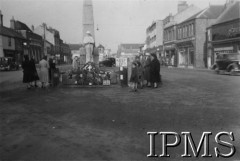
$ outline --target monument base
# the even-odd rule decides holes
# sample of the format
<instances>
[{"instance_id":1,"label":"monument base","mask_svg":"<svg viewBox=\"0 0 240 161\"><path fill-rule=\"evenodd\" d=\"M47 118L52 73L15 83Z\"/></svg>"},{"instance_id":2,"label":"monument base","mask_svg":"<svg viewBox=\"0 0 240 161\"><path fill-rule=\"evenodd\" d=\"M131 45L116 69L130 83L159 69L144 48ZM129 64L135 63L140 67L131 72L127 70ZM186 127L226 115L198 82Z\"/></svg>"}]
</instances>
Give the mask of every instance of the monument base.
<instances>
[{"instance_id":1,"label":"monument base","mask_svg":"<svg viewBox=\"0 0 240 161\"><path fill-rule=\"evenodd\" d=\"M110 84L110 75L109 73L99 69L93 62L88 62L81 68L79 68L75 70L71 70L63 75L62 80L62 84L65 85L70 85L89 86L109 86Z\"/></svg>"}]
</instances>

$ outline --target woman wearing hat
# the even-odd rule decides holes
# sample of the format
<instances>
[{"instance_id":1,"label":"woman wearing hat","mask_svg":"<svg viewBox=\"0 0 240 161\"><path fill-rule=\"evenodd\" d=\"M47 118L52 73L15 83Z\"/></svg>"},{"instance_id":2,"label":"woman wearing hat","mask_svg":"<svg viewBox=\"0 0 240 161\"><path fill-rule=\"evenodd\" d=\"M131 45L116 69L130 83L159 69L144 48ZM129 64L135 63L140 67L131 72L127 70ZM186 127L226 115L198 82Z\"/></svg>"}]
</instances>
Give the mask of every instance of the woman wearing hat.
<instances>
[{"instance_id":1,"label":"woman wearing hat","mask_svg":"<svg viewBox=\"0 0 240 161\"><path fill-rule=\"evenodd\" d=\"M156 54L151 54L151 58L150 69L150 81L153 87L156 88L158 87L158 83L160 82L160 64L158 59L157 58Z\"/></svg>"},{"instance_id":2,"label":"woman wearing hat","mask_svg":"<svg viewBox=\"0 0 240 161\"><path fill-rule=\"evenodd\" d=\"M146 58L144 66L144 79L146 80L146 84L149 88L151 86L150 81L150 62L151 64L150 54L148 53L146 53Z\"/></svg>"}]
</instances>

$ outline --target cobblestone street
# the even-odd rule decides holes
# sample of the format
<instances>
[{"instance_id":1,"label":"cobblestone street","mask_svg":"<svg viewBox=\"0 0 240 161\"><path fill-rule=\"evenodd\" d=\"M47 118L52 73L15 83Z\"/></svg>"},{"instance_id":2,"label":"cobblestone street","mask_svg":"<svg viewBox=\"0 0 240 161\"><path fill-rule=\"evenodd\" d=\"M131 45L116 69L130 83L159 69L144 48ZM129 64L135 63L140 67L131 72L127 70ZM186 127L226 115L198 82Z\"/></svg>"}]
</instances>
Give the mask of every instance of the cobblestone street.
<instances>
[{"instance_id":1,"label":"cobblestone street","mask_svg":"<svg viewBox=\"0 0 240 161\"><path fill-rule=\"evenodd\" d=\"M210 71L205 71L188 69L162 68L163 85L157 89L145 88L136 93L129 92L129 88L122 88L117 85L104 88L72 88L64 87L42 90L43 89L27 90L22 87L14 90L1 92L0 123L2 133L0 148L1 160L104 160L153 160L146 157L149 153L149 137L146 132L153 131L160 132L171 131L180 133L184 131L190 131L197 145L203 132L208 131L212 132L209 142L211 158L189 158L189 160L224 160L224 158L215 158L214 147L219 147L222 152L229 153L229 148L225 148L218 145L214 139L216 134L221 131L234 132L235 140L233 143L237 150L234 156L228 160L240 160L240 155L239 151L240 147L240 101L239 97L240 91L240 76L217 75ZM183 139L179 147L167 148L171 158L156 158L156 160L171 160L178 161L182 159L181 156L184 152ZM161 139L160 135L156 137L156 154L160 155L162 152ZM226 141L230 142L229 138L225 138Z\"/></svg>"}]
</instances>

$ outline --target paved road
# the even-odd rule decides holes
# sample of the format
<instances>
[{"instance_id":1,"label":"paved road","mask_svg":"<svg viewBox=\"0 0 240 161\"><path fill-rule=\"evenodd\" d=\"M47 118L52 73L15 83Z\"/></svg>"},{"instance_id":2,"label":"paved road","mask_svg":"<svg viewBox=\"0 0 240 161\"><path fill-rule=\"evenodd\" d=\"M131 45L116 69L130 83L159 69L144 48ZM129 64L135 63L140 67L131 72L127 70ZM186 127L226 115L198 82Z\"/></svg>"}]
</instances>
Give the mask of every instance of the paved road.
<instances>
[{"instance_id":1,"label":"paved road","mask_svg":"<svg viewBox=\"0 0 240 161\"><path fill-rule=\"evenodd\" d=\"M188 158L187 160L226 160L222 158L216 158L214 152L214 147L219 147L222 153L229 153L231 149L218 145L214 140L215 135L221 131L233 131L236 140L233 143L237 150L234 156L227 160L240 160L240 148L240 101L239 97L240 91L240 77L223 75L216 75L210 72L192 70L174 69L163 68L162 70L163 80L163 87L156 89L145 89L141 90L137 93L132 93L128 92L129 89L116 86L109 88L68 88L64 87L44 90L39 89L33 90L26 90L22 88L12 91L1 92L0 122L2 133L2 140L0 146L0 152L2 160L118 160L154 160L146 157L149 152L149 140L148 131L174 131L180 133L183 131L188 131L192 133L195 142L198 144L203 131L211 131L213 134L209 140L210 153L214 156L211 158ZM174 160L174 161L185 160L180 157L184 152L183 136L182 141L178 147L174 148L169 148L170 158L156 158L155 160ZM156 153L161 155L161 136L156 136ZM231 142L229 138L225 136L224 141ZM171 138L168 142L175 142Z\"/></svg>"}]
</instances>

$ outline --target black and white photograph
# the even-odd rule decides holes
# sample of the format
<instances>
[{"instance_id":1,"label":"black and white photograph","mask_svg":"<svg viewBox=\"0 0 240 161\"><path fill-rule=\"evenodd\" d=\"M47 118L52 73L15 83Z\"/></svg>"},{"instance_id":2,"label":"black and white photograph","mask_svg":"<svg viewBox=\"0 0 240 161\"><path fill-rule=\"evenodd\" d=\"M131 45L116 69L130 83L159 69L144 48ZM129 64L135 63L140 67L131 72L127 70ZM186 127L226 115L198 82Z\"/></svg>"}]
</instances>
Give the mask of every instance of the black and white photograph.
<instances>
[{"instance_id":1,"label":"black and white photograph","mask_svg":"<svg viewBox=\"0 0 240 161\"><path fill-rule=\"evenodd\" d=\"M0 161L158 161L240 161L240 0L0 0Z\"/></svg>"}]
</instances>

